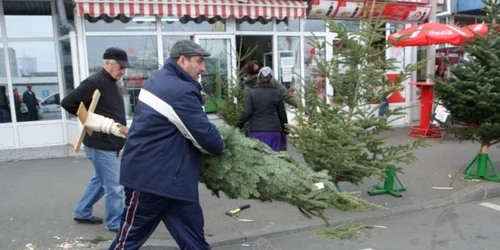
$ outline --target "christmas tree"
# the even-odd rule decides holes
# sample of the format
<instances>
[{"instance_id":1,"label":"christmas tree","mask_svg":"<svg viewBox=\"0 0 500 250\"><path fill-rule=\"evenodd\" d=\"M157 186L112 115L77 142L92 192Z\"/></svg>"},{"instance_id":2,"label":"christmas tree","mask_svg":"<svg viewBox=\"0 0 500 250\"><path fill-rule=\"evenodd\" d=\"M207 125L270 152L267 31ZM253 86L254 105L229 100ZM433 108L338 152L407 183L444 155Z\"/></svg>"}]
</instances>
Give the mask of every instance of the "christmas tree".
<instances>
[{"instance_id":1,"label":"christmas tree","mask_svg":"<svg viewBox=\"0 0 500 250\"><path fill-rule=\"evenodd\" d=\"M407 66L402 72L394 84L386 78L385 72L397 70L394 65L395 60L384 57L388 46L385 42L385 23L379 21L374 17L368 15L360 21L360 30L355 32L349 32L343 23L327 20L329 31L337 35L335 43L313 41L312 44L321 55L327 51L327 46L332 46L335 54L331 61L318 56L314 59L324 77L334 89L334 95L330 100L326 100L316 93L318 82L308 82L302 92L305 102L305 106L299 108L296 114L295 124L291 128L291 132L296 138L292 142L302 154L309 166L318 171L327 170L335 182L345 181L357 184L361 183L364 178L376 175L383 177L387 166L403 163L409 163L415 160L413 150L422 145L422 141L418 140L411 144L395 145L387 145L385 141L387 133L381 134L392 129L390 123L396 119L400 119L405 112L404 108L392 108L385 111L385 115L379 116L378 112L380 107L375 102L382 102L393 93L402 90L401 83L408 78L410 73L416 70L421 64ZM373 5L363 12L372 13L376 7Z\"/></svg>"},{"instance_id":2,"label":"christmas tree","mask_svg":"<svg viewBox=\"0 0 500 250\"><path fill-rule=\"evenodd\" d=\"M216 112L225 122L225 123L235 127L244 109L245 97L243 74L243 69L238 65L242 65L252 54L256 50L256 46L243 52L242 49L243 48L242 43L243 39L240 39L240 43L239 47L240 49L237 54L237 58L236 58L238 67L236 71L238 73L236 77L227 81L222 85L225 91L224 100L221 104L216 106ZM248 132L248 123L244 125L243 131Z\"/></svg>"},{"instance_id":3,"label":"christmas tree","mask_svg":"<svg viewBox=\"0 0 500 250\"><path fill-rule=\"evenodd\" d=\"M492 181L500 182L500 176L489 158L489 148L500 141L500 72L498 68L500 64L500 36L498 32L498 27L500 11L500 4L498 0L482 1L486 4L484 21L488 26L488 33L484 37L479 35L472 41L464 45L463 49L468 58L460 64L453 64L444 58L451 76L447 78L435 78L435 98L449 111L453 123L464 124L460 127L452 126L448 123L442 124L446 130L456 135L457 139L479 142L481 146L478 154L464 172L467 179L480 178Z\"/></svg>"},{"instance_id":4,"label":"christmas tree","mask_svg":"<svg viewBox=\"0 0 500 250\"><path fill-rule=\"evenodd\" d=\"M212 156L203 154L201 161L200 174L200 182L205 184L215 196L219 196L221 191L229 198L257 199L262 201L273 200L285 202L297 207L302 214L309 218L313 216L322 218L328 224L328 218L323 214L325 210L342 204L343 207L355 210L364 209L365 205L381 207L357 198L358 193L350 193L338 192L330 176L325 171L317 172L306 166L300 164L288 155L275 152L269 147L259 141L245 137L239 130L228 125L221 125L217 127L223 137L227 147L220 156Z\"/></svg>"}]
</instances>

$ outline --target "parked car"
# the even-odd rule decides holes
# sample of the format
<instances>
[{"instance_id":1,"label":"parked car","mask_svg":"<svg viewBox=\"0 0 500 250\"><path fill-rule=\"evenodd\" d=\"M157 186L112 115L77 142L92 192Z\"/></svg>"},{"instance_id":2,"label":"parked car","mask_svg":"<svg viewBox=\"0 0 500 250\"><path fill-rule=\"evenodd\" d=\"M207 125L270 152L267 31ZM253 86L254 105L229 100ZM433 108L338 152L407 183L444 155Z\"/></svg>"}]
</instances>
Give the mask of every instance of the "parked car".
<instances>
[{"instance_id":1,"label":"parked car","mask_svg":"<svg viewBox=\"0 0 500 250\"><path fill-rule=\"evenodd\" d=\"M46 120L61 119L62 119L61 113L60 100L60 94L58 93L54 93L43 99L39 100L40 107L39 111L38 109L40 119Z\"/></svg>"}]
</instances>

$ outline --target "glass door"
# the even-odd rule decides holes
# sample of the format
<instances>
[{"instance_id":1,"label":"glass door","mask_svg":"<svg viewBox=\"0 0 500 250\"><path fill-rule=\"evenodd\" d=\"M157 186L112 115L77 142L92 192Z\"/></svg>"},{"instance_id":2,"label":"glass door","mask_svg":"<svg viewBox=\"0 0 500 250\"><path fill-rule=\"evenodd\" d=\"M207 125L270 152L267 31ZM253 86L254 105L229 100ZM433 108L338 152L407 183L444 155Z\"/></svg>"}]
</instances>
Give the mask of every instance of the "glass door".
<instances>
[{"instance_id":1,"label":"glass door","mask_svg":"<svg viewBox=\"0 0 500 250\"><path fill-rule=\"evenodd\" d=\"M304 40L304 72L303 77L306 84L313 84L316 90L316 94L322 99L326 99L327 86L326 79L317 62L325 59L326 53L325 49L320 49L318 45L325 42L325 37L321 36L313 37L315 36L307 36Z\"/></svg>"},{"instance_id":2,"label":"glass door","mask_svg":"<svg viewBox=\"0 0 500 250\"><path fill-rule=\"evenodd\" d=\"M301 90L301 68L300 64L301 60L301 55L300 36L277 36L278 76L278 81L279 81L288 88L292 88L292 90Z\"/></svg>"},{"instance_id":3,"label":"glass door","mask_svg":"<svg viewBox=\"0 0 500 250\"><path fill-rule=\"evenodd\" d=\"M205 111L208 113L216 111L216 105L221 105L222 103L223 97L227 95L225 92L226 87L237 82L236 65L236 56L235 37L231 35L224 36L218 35L195 35L195 42L199 44L206 50L211 53L210 57L205 58L206 72L202 73L200 82L207 97L205 101Z\"/></svg>"}]
</instances>

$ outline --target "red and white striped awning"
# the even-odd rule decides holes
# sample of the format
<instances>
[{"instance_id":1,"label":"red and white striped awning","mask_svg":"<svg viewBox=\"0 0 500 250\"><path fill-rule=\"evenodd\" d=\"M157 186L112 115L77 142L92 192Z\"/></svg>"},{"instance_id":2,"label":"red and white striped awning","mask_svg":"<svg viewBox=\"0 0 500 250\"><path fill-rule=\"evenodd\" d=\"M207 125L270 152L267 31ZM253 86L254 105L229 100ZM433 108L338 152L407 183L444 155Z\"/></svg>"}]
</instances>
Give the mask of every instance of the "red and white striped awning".
<instances>
[{"instance_id":1,"label":"red and white striped awning","mask_svg":"<svg viewBox=\"0 0 500 250\"><path fill-rule=\"evenodd\" d=\"M287 17L291 19L302 18L306 17L307 2L300 0L248 0L245 4L236 0L75 0L78 13L81 16L87 14L93 17L97 17L104 14L111 17L115 17L120 14L130 17L137 15L148 16L156 15L161 17L170 16L181 17L187 15L194 18L201 16L211 18L219 16L225 18L232 16L239 18L247 16L253 19L262 18L269 19L274 17L281 20Z\"/></svg>"}]
</instances>

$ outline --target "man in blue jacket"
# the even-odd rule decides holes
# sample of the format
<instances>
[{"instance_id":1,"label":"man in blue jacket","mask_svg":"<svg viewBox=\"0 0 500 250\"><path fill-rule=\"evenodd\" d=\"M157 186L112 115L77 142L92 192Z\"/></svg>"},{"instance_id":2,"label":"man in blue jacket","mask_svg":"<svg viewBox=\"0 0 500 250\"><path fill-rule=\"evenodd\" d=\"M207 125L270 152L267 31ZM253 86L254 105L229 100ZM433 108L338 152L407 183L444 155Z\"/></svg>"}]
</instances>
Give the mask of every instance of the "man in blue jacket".
<instances>
[{"instance_id":1,"label":"man in blue jacket","mask_svg":"<svg viewBox=\"0 0 500 250\"><path fill-rule=\"evenodd\" d=\"M224 142L214 125L210 123L202 107L201 85L197 81L200 74L205 71L204 57L211 55L194 42L185 40L175 43L171 50L170 57L159 71L148 79L140 93L133 121L129 131L123 154L121 165L120 182L125 188L126 201L119 233L109 249L118 250L128 250L139 249L162 221L181 249L194 250L204 250L210 248L204 237L204 220L198 197L199 163L201 153L220 154L224 147Z\"/></svg>"}]
</instances>

